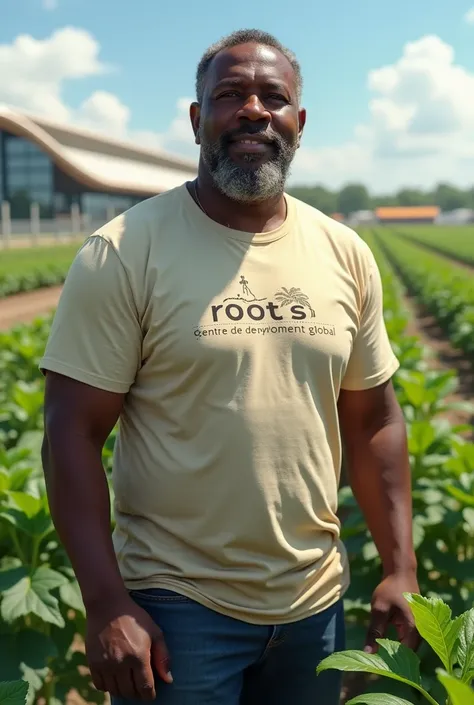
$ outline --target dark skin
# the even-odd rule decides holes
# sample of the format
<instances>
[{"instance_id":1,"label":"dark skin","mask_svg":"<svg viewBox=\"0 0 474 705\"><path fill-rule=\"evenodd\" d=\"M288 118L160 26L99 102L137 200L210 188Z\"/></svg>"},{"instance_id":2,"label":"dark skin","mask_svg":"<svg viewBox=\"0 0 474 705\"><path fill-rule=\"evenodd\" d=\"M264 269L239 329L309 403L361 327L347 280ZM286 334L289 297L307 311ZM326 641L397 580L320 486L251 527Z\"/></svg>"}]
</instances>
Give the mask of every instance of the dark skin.
<instances>
[{"instance_id":1,"label":"dark skin","mask_svg":"<svg viewBox=\"0 0 474 705\"><path fill-rule=\"evenodd\" d=\"M395 625L400 642L413 649L419 648L420 640L409 605L403 596L404 592L420 593L417 578L417 564L413 546L412 526L411 477L409 465L405 422L391 381L372 389L360 391L341 390L338 401L338 411L350 483L356 499L361 509L378 550L383 566L383 579L373 594L371 616L365 647L367 652L375 652L378 647L376 639L385 637L389 624Z\"/></svg>"},{"instance_id":2,"label":"dark skin","mask_svg":"<svg viewBox=\"0 0 474 705\"><path fill-rule=\"evenodd\" d=\"M86 650L94 684L98 689L126 699L153 700L157 695L153 670L163 682L171 683L170 660L161 630L130 597L120 575L111 537L109 493L101 457L104 443L120 416L125 396L94 388L50 371L46 376L45 409L45 432L42 456L52 517L78 579L87 612ZM376 637L383 636L389 623L396 624L401 640L409 646L417 646L418 639L408 607L402 596L403 591L418 592L416 566L411 537L411 499L405 428L392 387L390 383L376 389L357 392L340 392L339 412L352 485L382 558L384 577L373 598L372 622L367 641L367 647L373 649ZM198 145L201 132L212 139L229 130L244 130L249 123L269 126L287 140L298 141L302 133L306 116L298 104L294 73L286 58L274 50L248 43L220 53L213 62L208 75L202 105L192 104L191 118ZM229 200L216 189L202 158L199 164L197 187L200 201L209 216L218 222L243 231L260 232L276 228L284 221L286 209L283 194L269 201L243 206ZM234 146L228 151L232 158L243 163L243 147ZM271 156L270 148L261 150L260 159L267 159ZM247 168L254 168L258 162L245 162Z\"/></svg>"},{"instance_id":3,"label":"dark skin","mask_svg":"<svg viewBox=\"0 0 474 705\"><path fill-rule=\"evenodd\" d=\"M222 134L231 131L245 131L248 126L264 130L269 126L286 140L297 143L301 137L306 119L306 111L299 106L293 68L285 56L270 48L251 43L237 46L222 52L216 56L209 69L202 104L193 103L189 111L197 145L201 144L200 129L210 140L215 140ZM264 232L277 228L285 221L286 207L283 194L264 202L243 206L228 198L216 188L205 162L201 158L199 162L197 184L199 199L209 217L221 224L247 232ZM229 154L237 163L242 164L245 148L230 148ZM270 145L257 161L245 165L251 170L272 156Z\"/></svg>"}]
</instances>

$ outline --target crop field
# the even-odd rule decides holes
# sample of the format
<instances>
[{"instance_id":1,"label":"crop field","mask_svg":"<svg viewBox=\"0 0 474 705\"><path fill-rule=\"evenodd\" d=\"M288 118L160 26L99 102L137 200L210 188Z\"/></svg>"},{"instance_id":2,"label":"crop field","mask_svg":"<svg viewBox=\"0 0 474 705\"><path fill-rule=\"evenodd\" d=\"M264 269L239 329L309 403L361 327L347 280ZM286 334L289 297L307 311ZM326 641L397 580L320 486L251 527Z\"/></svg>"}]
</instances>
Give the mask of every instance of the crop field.
<instances>
[{"instance_id":1,"label":"crop field","mask_svg":"<svg viewBox=\"0 0 474 705\"><path fill-rule=\"evenodd\" d=\"M393 381L407 424L411 465L414 511L414 530L422 595L442 597L457 616L474 604L474 449L472 425L474 387L460 389L461 366L464 379L472 379L466 370L474 360L474 269L469 266L474 260L474 228L411 228L405 226L366 229L359 231L377 258L384 286L384 314L391 343L402 364ZM47 505L41 462L43 379L36 366L45 346L51 319L47 317L0 334L0 655L0 681L24 679L29 683L29 704L57 705L69 697L102 704L103 696L92 688L81 643L85 632L85 615L80 593L68 559L58 540ZM378 580L380 560L349 487L340 490L340 505L344 513L343 536L351 561L352 583L345 600L348 648L362 648L372 592ZM6 277L35 276L36 286L46 286L53 275L64 278L76 247L0 252L0 294L24 291L27 285L5 287ZM431 317L460 367L447 365L436 358L436 345L419 326L419 313ZM436 659L423 648L420 652L425 687L436 693ZM112 433L104 450L104 463L109 479L114 438ZM391 693L418 703L401 684L393 684ZM377 682L367 685L365 690L378 690ZM0 306L8 306L9 297L3 299Z\"/></svg>"},{"instance_id":2,"label":"crop field","mask_svg":"<svg viewBox=\"0 0 474 705\"><path fill-rule=\"evenodd\" d=\"M63 282L70 265L78 249L79 243L53 246L44 246L32 248L16 248L0 250L0 298L18 293L35 290L43 287L52 286Z\"/></svg>"}]
</instances>

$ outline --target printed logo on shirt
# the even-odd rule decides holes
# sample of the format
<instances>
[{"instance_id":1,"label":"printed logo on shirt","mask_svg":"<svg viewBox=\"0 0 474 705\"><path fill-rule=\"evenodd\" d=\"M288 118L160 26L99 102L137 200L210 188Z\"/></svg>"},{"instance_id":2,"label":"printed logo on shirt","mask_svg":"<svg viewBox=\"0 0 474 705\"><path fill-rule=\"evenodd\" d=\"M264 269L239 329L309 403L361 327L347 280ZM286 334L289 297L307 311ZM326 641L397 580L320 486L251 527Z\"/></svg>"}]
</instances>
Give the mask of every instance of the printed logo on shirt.
<instances>
[{"instance_id":1,"label":"printed logo on shirt","mask_svg":"<svg viewBox=\"0 0 474 705\"><path fill-rule=\"evenodd\" d=\"M311 304L309 297L299 288L294 287L290 288L283 287L275 293L272 299L257 296L247 280L243 274L239 282L241 290L234 296L227 297L219 304L211 305L209 314L206 318L212 322L195 327L195 337L214 334L228 335L228 326L233 326L230 330L231 334L244 334L263 335L279 333L308 333L312 335L335 335L335 326L326 324L314 323L316 313ZM312 323L311 327L303 325L303 321ZM219 329L223 333L216 333Z\"/></svg>"}]
</instances>

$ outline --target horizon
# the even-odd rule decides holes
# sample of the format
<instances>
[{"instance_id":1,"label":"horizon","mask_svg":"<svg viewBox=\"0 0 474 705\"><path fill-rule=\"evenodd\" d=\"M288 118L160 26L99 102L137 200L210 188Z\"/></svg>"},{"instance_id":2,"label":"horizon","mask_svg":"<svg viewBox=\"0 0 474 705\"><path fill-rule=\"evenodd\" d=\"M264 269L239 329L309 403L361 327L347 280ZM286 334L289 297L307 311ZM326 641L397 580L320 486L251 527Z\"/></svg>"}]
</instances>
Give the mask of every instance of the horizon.
<instances>
[{"instance_id":1,"label":"horizon","mask_svg":"<svg viewBox=\"0 0 474 705\"><path fill-rule=\"evenodd\" d=\"M407 0L400 0L396 7L382 7L374 0L368 0L357 9L349 0L338 0L322 9L305 2L306 19L287 13L283 0L275 0L272 15L246 1L237 8L223 7L211 0L208 9L187 28L183 27L183 13L195 11L189 0L168 8L166 22L152 0L144 0L140 14L128 3L118 13L111 0L103 0L101 14L89 0L24 0L21 10L13 0L7 0L0 29L0 103L61 123L144 148L196 160L198 155L187 112L193 99L195 72L199 58L209 45L242 25L240 18L248 9L253 25L271 33L296 53L303 69L303 105L308 109L308 120L287 186L319 186L338 191L347 183L364 183L371 193L394 193L402 188L431 190L440 182L466 189L474 184L474 8L469 1L453 0L448 6L436 7L424 0L414 6Z\"/></svg>"}]
</instances>

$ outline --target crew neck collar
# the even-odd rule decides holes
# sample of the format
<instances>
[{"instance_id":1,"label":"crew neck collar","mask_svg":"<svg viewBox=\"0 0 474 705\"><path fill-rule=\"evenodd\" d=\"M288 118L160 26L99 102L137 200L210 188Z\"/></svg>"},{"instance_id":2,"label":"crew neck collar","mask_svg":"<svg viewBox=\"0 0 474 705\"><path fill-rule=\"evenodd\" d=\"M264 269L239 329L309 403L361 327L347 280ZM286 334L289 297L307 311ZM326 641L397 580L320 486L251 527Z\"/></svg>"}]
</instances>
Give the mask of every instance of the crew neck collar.
<instances>
[{"instance_id":1,"label":"crew neck collar","mask_svg":"<svg viewBox=\"0 0 474 705\"><path fill-rule=\"evenodd\" d=\"M224 226L214 220L204 213L194 200L187 187L186 182L180 187L184 191L183 198L186 208L195 222L201 224L209 230L211 228L221 236L246 242L258 244L262 244L275 241L287 235L292 225L294 218L294 204L292 199L284 192L284 196L287 207L287 212L285 220L278 228L264 232L248 232L235 229Z\"/></svg>"}]
</instances>

